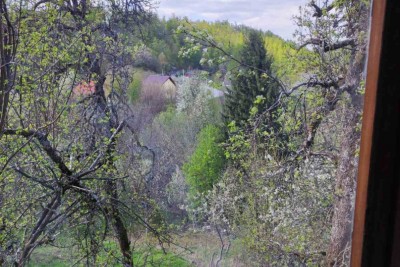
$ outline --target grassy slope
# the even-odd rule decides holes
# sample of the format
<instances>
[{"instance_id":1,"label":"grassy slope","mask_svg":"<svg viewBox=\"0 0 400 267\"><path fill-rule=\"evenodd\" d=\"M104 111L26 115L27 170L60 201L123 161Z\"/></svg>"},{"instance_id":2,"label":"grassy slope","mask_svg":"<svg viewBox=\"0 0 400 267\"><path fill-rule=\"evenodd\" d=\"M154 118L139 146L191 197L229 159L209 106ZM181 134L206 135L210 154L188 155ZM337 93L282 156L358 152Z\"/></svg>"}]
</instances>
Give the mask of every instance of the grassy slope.
<instances>
[{"instance_id":1,"label":"grassy slope","mask_svg":"<svg viewBox=\"0 0 400 267\"><path fill-rule=\"evenodd\" d=\"M135 266L157 267L166 267L170 266L177 267L185 267L194 266L205 267L210 266L212 258L215 265L219 257L221 248L221 242L217 235L211 232L194 232L188 231L182 235L176 236L176 241L180 246L188 248L187 250L174 246L169 247L166 256L157 246L156 240L142 239L136 241L135 243L140 245L135 250L133 258ZM66 267L71 266L79 259L73 255L73 250L69 249L63 249L52 247L43 247L36 250L32 256L28 267ZM229 251L224 250L220 266L223 267L238 267L251 266L251 261L243 250L243 245L234 240L230 242ZM120 265L106 263L108 256L103 253L99 258L100 266L122 266ZM107 244L109 250L116 250L116 244L112 242ZM228 247L229 241L224 238L224 242ZM78 264L75 266L84 266Z\"/></svg>"},{"instance_id":2,"label":"grassy slope","mask_svg":"<svg viewBox=\"0 0 400 267\"><path fill-rule=\"evenodd\" d=\"M69 250L52 247L43 247L36 250L32 256L28 267L57 267L80 266L85 266L76 262L79 258L67 254L71 251ZM153 267L153 266L164 267L170 266L179 267L187 267L192 266L188 261L179 256L172 253L164 254L162 250L158 249L144 249L140 248L135 252L133 258L134 266ZM112 254L101 253L98 258L99 266L113 266L118 267L123 265L113 262Z\"/></svg>"}]
</instances>

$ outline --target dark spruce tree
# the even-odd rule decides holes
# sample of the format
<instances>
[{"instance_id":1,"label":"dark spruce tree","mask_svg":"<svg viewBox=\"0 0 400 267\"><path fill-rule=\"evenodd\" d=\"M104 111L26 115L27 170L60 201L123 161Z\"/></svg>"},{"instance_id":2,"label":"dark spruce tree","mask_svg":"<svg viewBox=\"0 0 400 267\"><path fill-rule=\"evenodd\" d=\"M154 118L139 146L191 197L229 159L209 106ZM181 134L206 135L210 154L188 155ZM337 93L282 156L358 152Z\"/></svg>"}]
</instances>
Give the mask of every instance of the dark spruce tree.
<instances>
[{"instance_id":1,"label":"dark spruce tree","mask_svg":"<svg viewBox=\"0 0 400 267\"><path fill-rule=\"evenodd\" d=\"M268 55L264 45L264 40L261 32L253 30L248 32L244 45L240 53L240 58L241 64L237 70L232 73L232 86L228 91L225 98L224 117L227 126L233 121L235 121L236 126L248 133L252 132L251 136L254 140L259 152L265 151L276 159L282 159L290 152L288 148L288 136L285 132L282 126L278 121L279 115L279 111L276 107L266 112L277 100L279 93L279 86L276 81L268 75L272 73L271 65L272 61ZM256 126L253 121L249 121L251 114L255 115L257 119ZM258 96L263 97L263 101L255 105ZM258 135L257 133L268 133L268 135ZM227 135L228 139L230 134L228 129ZM256 127L257 131L253 128Z\"/></svg>"},{"instance_id":2,"label":"dark spruce tree","mask_svg":"<svg viewBox=\"0 0 400 267\"><path fill-rule=\"evenodd\" d=\"M268 55L264 45L264 41L260 31L251 30L247 34L244 46L240 53L241 66L237 70L232 73L232 87L228 89L226 96L224 112L224 117L227 123L235 121L237 125L244 126L249 118L251 109L254 105L254 102L258 96L263 96L265 99L263 107L268 107L274 103L278 94L278 85L265 73L271 73L271 59ZM264 109L260 108L258 112L261 113Z\"/></svg>"}]
</instances>

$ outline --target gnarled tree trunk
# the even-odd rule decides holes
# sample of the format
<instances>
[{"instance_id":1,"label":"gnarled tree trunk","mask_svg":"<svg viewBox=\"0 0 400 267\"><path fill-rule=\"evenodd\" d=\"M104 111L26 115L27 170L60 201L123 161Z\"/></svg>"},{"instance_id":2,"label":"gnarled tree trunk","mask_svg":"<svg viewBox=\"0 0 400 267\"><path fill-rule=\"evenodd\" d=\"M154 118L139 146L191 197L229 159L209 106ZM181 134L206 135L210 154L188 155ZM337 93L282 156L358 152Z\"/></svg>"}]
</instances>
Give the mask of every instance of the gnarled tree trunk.
<instances>
[{"instance_id":1,"label":"gnarled tree trunk","mask_svg":"<svg viewBox=\"0 0 400 267\"><path fill-rule=\"evenodd\" d=\"M367 36L369 21L369 8L364 4L360 4L359 9L354 13L358 16L358 20L354 26L354 37L358 37L356 45L353 50L345 80L346 91L350 99L346 106L346 117L343 126L343 134L341 138L339 161L335 181L334 211L332 220L331 237L327 258L328 266L348 266L350 253L352 225L354 208L356 181L358 166L358 158L357 151L359 147L360 136L359 125L361 117L363 102L363 95L359 92L363 78L363 73L365 64L367 45Z\"/></svg>"},{"instance_id":2,"label":"gnarled tree trunk","mask_svg":"<svg viewBox=\"0 0 400 267\"><path fill-rule=\"evenodd\" d=\"M359 118L358 113L355 113L354 110L349 110L347 124L344 130L340 149L341 149L339 157L340 157L335 182L334 209L332 221L331 238L328 254L328 262L329 266L346 266L349 262L353 213L358 158L356 156L360 135L356 128Z\"/></svg>"}]
</instances>

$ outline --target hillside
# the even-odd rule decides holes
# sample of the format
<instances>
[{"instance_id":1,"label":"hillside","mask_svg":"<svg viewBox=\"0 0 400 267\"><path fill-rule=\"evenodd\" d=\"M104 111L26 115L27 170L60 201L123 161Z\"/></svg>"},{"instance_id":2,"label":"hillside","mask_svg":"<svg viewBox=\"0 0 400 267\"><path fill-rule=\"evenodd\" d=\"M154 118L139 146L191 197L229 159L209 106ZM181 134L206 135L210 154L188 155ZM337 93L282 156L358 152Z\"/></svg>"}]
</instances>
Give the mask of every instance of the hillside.
<instances>
[{"instance_id":1,"label":"hillside","mask_svg":"<svg viewBox=\"0 0 400 267\"><path fill-rule=\"evenodd\" d=\"M218 42L225 51L234 57L238 57L239 52L244 43L244 35L252 29L248 27L240 25L233 25L226 21L218 22L197 21L191 22L184 18L172 18L167 20L154 17L152 23L146 30L145 44L150 51L156 64L145 66L150 69L160 72L172 73L181 70L199 69L208 71L213 74L221 70L224 75L227 70L231 70L237 67L237 64L231 61L223 62L218 66L206 64L209 62L218 62L221 53L215 50L197 49L188 53L183 56L181 51L186 51L190 49L190 43L187 42L186 36L178 31L179 27L183 26L207 32L211 36ZM305 69L304 62L298 59L304 56L305 50L298 51L295 44L284 40L278 36L270 32L262 32L268 54L273 60L273 71L280 77L290 82L295 82ZM201 59L205 57L205 53L207 61L201 65Z\"/></svg>"}]
</instances>

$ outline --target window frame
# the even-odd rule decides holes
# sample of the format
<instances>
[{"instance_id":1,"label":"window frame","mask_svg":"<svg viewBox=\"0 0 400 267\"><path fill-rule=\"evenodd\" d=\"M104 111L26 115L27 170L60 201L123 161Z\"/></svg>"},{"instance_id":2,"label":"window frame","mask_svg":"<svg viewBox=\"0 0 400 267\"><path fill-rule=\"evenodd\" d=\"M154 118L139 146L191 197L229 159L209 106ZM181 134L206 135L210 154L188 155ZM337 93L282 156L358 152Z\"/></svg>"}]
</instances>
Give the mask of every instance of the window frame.
<instances>
[{"instance_id":1,"label":"window frame","mask_svg":"<svg viewBox=\"0 0 400 267\"><path fill-rule=\"evenodd\" d=\"M400 150L400 59L399 53L400 47L400 0L376 0L372 2L370 39L367 68L366 88L358 175L352 241L351 266L400 266Z\"/></svg>"}]
</instances>

